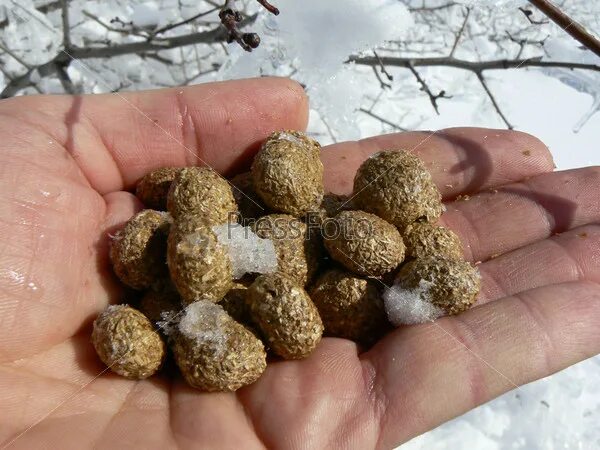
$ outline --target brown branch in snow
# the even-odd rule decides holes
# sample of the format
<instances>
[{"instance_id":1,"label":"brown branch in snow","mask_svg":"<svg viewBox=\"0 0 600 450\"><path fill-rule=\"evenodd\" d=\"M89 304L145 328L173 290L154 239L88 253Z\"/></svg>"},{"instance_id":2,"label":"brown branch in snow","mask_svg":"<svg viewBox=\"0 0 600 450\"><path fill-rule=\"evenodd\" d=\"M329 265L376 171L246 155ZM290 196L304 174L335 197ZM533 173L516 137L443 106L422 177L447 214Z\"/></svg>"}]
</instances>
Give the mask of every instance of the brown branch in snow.
<instances>
[{"instance_id":1,"label":"brown branch in snow","mask_svg":"<svg viewBox=\"0 0 600 450\"><path fill-rule=\"evenodd\" d=\"M382 89L391 89L392 85L382 80L381 75L380 76L378 69L377 71L377 66L372 66L372 69L376 77L379 82Z\"/></svg>"},{"instance_id":2,"label":"brown branch in snow","mask_svg":"<svg viewBox=\"0 0 600 450\"><path fill-rule=\"evenodd\" d=\"M242 14L238 11L231 8L225 8L220 11L219 15L222 24L227 31L227 42L230 43L235 41L246 51L250 52L259 46L260 42L260 37L255 33L243 33L238 29L238 25L243 19Z\"/></svg>"},{"instance_id":3,"label":"brown branch in snow","mask_svg":"<svg viewBox=\"0 0 600 450\"><path fill-rule=\"evenodd\" d=\"M499 115L508 128L512 130L513 126L506 118L483 76L483 72L487 70L518 69L529 67L537 67L579 69L600 72L600 65L555 61L543 61L539 58L535 59L496 60L486 61L468 61L450 57L416 58L388 57L367 57L351 56L347 62L375 67L382 63L388 66L404 67L410 70L417 79L423 90L429 97L434 108L438 113L437 99L446 96L442 90L437 96L432 93L427 84L414 67L451 67L474 72Z\"/></svg>"},{"instance_id":4,"label":"brown branch in snow","mask_svg":"<svg viewBox=\"0 0 600 450\"><path fill-rule=\"evenodd\" d=\"M570 17L563 11L549 0L529 0L529 1L566 32L585 47L600 57L600 40L587 31L585 27Z\"/></svg>"},{"instance_id":5,"label":"brown branch in snow","mask_svg":"<svg viewBox=\"0 0 600 450\"><path fill-rule=\"evenodd\" d=\"M176 28L187 24L193 22L199 18L203 17L212 13L220 9L219 7L215 7L209 10L199 13L187 19L171 24L167 25L156 30L151 33L150 39L157 35Z\"/></svg>"},{"instance_id":6,"label":"brown branch in snow","mask_svg":"<svg viewBox=\"0 0 600 450\"><path fill-rule=\"evenodd\" d=\"M508 59L481 61L469 61L455 58L445 57L427 57L421 58L399 57L391 57L381 56L380 59L387 67L391 66L409 68L409 66L418 67L429 67L433 66L444 67L451 67L474 72L479 72L489 70L516 69L531 67L545 68L556 68L579 69L600 72L600 65L559 61L542 61L541 58L519 59ZM367 56L364 57L353 55L345 62L371 66L380 64L376 58Z\"/></svg>"},{"instance_id":7,"label":"brown branch in snow","mask_svg":"<svg viewBox=\"0 0 600 450\"><path fill-rule=\"evenodd\" d=\"M6 53L27 69L31 69L31 65L30 65L17 54L7 47L1 42L0 43L0 50L4 51Z\"/></svg>"},{"instance_id":8,"label":"brown branch in snow","mask_svg":"<svg viewBox=\"0 0 600 450\"><path fill-rule=\"evenodd\" d=\"M233 0L226 0L224 5L219 14L219 15L222 24L226 29L228 33L227 43L236 42L245 50L249 52L256 48L260 45L260 36L255 33L244 33L240 32L238 24L243 21L243 14L233 6L234 2ZM265 0L257 0L266 10L275 15L279 15L279 10L275 7Z\"/></svg>"},{"instance_id":9,"label":"brown branch in snow","mask_svg":"<svg viewBox=\"0 0 600 450\"><path fill-rule=\"evenodd\" d=\"M547 20L537 20L533 19L533 12L529 9L521 7L517 8L522 12L529 22L530 24L535 25L544 25L549 23L549 21Z\"/></svg>"},{"instance_id":10,"label":"brown branch in snow","mask_svg":"<svg viewBox=\"0 0 600 450\"><path fill-rule=\"evenodd\" d=\"M457 34L453 45L449 57L453 57L455 52L462 37L466 26L470 16L471 10L471 8L467 7L464 19L460 29L459 30Z\"/></svg>"},{"instance_id":11,"label":"brown branch in snow","mask_svg":"<svg viewBox=\"0 0 600 450\"><path fill-rule=\"evenodd\" d=\"M489 88L486 81L481 72L476 73L477 77L485 91L487 95L490 99L494 107L498 114L506 125L508 129L512 130L514 127L508 120L502 111L495 97Z\"/></svg>"},{"instance_id":12,"label":"brown branch in snow","mask_svg":"<svg viewBox=\"0 0 600 450\"><path fill-rule=\"evenodd\" d=\"M146 35L141 33L133 27L132 29L132 24L126 23L117 18L112 19L110 23L118 23L131 28L117 28L110 25L106 23L101 19L95 15L83 9L82 14L87 17L94 21L100 25L108 31L119 33L125 35L133 35L142 37L146 37Z\"/></svg>"},{"instance_id":13,"label":"brown branch in snow","mask_svg":"<svg viewBox=\"0 0 600 450\"><path fill-rule=\"evenodd\" d=\"M386 69L385 66L376 51L373 51L373 52L379 63L379 65L381 72L385 75L388 80L388 81L392 82L394 78L393 77Z\"/></svg>"},{"instance_id":14,"label":"brown branch in snow","mask_svg":"<svg viewBox=\"0 0 600 450\"><path fill-rule=\"evenodd\" d=\"M271 4L266 0L257 0L259 4L261 4L266 10L275 15L279 15L280 12L278 8L277 8Z\"/></svg>"},{"instance_id":15,"label":"brown branch in snow","mask_svg":"<svg viewBox=\"0 0 600 450\"><path fill-rule=\"evenodd\" d=\"M36 72L41 78L56 74L57 68L56 63L63 63L74 59L107 58L128 54L136 54L175 48L201 43L211 44L221 42L227 39L227 33L221 26L209 31L194 33L150 42L146 41L129 43L111 46L93 47L73 47L68 51L62 51L51 60L36 67L28 67L28 71L24 74L14 78L8 83L0 94L0 98L6 98L14 96L21 90L31 85L31 76ZM251 16L243 21L239 26L244 26L253 22L257 16Z\"/></svg>"},{"instance_id":16,"label":"brown branch in snow","mask_svg":"<svg viewBox=\"0 0 600 450\"><path fill-rule=\"evenodd\" d=\"M382 123L387 125L398 131L407 131L407 129L400 126L376 114L369 110L364 108L360 108L359 111L381 122Z\"/></svg>"},{"instance_id":17,"label":"brown branch in snow","mask_svg":"<svg viewBox=\"0 0 600 450\"><path fill-rule=\"evenodd\" d=\"M378 66L384 76L385 75L389 82L393 82L393 77L387 70L381 61L376 51L372 51L379 62L379 66L373 65L372 69L376 77L379 82L382 89L391 89L392 85L390 83L386 83L382 78L378 70Z\"/></svg>"},{"instance_id":18,"label":"brown branch in snow","mask_svg":"<svg viewBox=\"0 0 600 450\"><path fill-rule=\"evenodd\" d=\"M427 6L419 7L414 7L408 8L409 13L410 12L429 12L436 11L453 7L461 5L461 3L455 2L449 2L449 3L436 6L432 6L428 7Z\"/></svg>"},{"instance_id":19,"label":"brown branch in snow","mask_svg":"<svg viewBox=\"0 0 600 450\"><path fill-rule=\"evenodd\" d=\"M417 81L421 86L421 90L426 93L436 113L439 115L439 109L438 105L437 100L441 98L447 98L444 90L440 91L437 95L433 93L428 85L424 79L420 75L418 71L414 68L413 64L409 63L407 67L412 72L415 77Z\"/></svg>"},{"instance_id":20,"label":"brown branch in snow","mask_svg":"<svg viewBox=\"0 0 600 450\"><path fill-rule=\"evenodd\" d=\"M69 11L69 5L68 7L69 0L61 0L61 16L62 22L63 44L64 48L68 50L71 48L70 28Z\"/></svg>"},{"instance_id":21,"label":"brown branch in snow","mask_svg":"<svg viewBox=\"0 0 600 450\"><path fill-rule=\"evenodd\" d=\"M519 50L515 58L520 59L527 45L534 45L538 47L544 47L545 41L549 38L549 34L544 38L540 40L536 40L524 38L517 37L512 35L509 31L505 31L506 34L511 42L513 42L519 46Z\"/></svg>"}]
</instances>

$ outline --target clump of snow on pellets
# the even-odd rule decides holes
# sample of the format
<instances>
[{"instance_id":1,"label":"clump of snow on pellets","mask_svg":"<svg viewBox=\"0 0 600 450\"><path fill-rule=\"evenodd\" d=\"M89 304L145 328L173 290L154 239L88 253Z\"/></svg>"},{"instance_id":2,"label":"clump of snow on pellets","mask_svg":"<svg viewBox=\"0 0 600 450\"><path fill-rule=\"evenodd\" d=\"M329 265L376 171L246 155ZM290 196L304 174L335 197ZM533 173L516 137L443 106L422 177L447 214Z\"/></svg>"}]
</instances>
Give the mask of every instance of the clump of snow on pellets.
<instances>
[{"instance_id":1,"label":"clump of snow on pellets","mask_svg":"<svg viewBox=\"0 0 600 450\"><path fill-rule=\"evenodd\" d=\"M233 278L237 280L250 273L274 273L277 269L277 255L275 250L275 246L272 240L261 238L252 231L250 227L245 227L240 224L234 223L214 226L213 231L217 237L218 241L227 248L232 265Z\"/></svg>"},{"instance_id":2,"label":"clump of snow on pellets","mask_svg":"<svg viewBox=\"0 0 600 450\"><path fill-rule=\"evenodd\" d=\"M431 283L424 280L420 280L416 287L404 287L399 284L395 284L384 292L383 296L386 312L391 323L396 326L417 324L432 321L444 315L444 310L433 304L430 292Z\"/></svg>"},{"instance_id":3,"label":"clump of snow on pellets","mask_svg":"<svg viewBox=\"0 0 600 450\"><path fill-rule=\"evenodd\" d=\"M435 223L443 211L441 196L423 162L411 153L395 150L376 153L362 164L355 176L353 193L325 193L319 143L298 131L273 132L256 155L250 171L227 180L208 167L160 168L141 178L135 192L148 209L136 214L111 241L110 258L116 276L126 285L141 292L122 305L108 307L95 321L92 342L101 360L116 373L129 378L143 379L159 371L168 352L189 385L207 392L233 391L257 381L266 369L268 353L275 359L304 359L313 353L325 336L349 339L367 348L396 326L417 324L466 311L476 300L481 284L476 268L464 260L459 236Z\"/></svg>"}]
</instances>

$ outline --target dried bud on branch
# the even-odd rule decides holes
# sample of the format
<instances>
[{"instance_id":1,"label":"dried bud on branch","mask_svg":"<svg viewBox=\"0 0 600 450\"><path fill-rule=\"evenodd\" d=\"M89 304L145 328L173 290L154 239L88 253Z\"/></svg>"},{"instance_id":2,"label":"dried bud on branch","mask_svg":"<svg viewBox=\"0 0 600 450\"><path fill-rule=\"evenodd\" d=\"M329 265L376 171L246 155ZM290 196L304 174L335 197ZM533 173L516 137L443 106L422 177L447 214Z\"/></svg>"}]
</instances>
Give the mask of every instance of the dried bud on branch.
<instances>
[{"instance_id":1,"label":"dried bud on branch","mask_svg":"<svg viewBox=\"0 0 600 450\"><path fill-rule=\"evenodd\" d=\"M227 43L237 42L244 50L250 52L260 45L261 40L259 35L255 33L242 33L238 28L238 24L243 20L243 16L241 12L237 10L232 6L233 2L232 0L227 0L223 8L219 13L219 17L223 26L228 30ZM272 5L267 0L257 0L259 4L263 6L266 10L275 15L279 15L279 9Z\"/></svg>"}]
</instances>

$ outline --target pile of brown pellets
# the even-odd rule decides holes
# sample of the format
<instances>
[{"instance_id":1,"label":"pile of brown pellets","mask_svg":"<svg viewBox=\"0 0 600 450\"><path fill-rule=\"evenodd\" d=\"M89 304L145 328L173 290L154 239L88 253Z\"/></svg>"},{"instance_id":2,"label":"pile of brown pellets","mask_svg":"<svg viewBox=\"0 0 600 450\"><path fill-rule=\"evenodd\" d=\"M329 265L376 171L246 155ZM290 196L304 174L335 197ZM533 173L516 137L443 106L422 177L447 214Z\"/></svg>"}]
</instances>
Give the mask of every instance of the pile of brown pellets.
<instances>
[{"instance_id":1,"label":"pile of brown pellets","mask_svg":"<svg viewBox=\"0 0 600 450\"><path fill-rule=\"evenodd\" d=\"M115 274L126 285L144 294L130 304L111 305L95 320L91 340L101 360L115 373L133 379L145 379L160 370L166 358L172 357L188 384L205 391L234 391L257 380L267 367L267 360L308 358L324 336L351 339L366 349L396 325L415 323L465 311L476 301L480 285L478 271L464 260L460 240L452 231L435 225L443 210L440 193L422 162L410 152L390 150L373 155L357 170L351 197L324 193L320 144L299 131L273 132L256 156L250 171L227 180L207 167L164 168L153 171L139 181L136 194L147 208L134 216L112 239L110 254ZM215 227L245 225L259 242L272 245L274 265L270 270L239 274L227 243L220 238ZM436 311L436 316L409 317L412 310L424 310ZM401 299L401 308L394 304L396 297Z\"/></svg>"}]
</instances>

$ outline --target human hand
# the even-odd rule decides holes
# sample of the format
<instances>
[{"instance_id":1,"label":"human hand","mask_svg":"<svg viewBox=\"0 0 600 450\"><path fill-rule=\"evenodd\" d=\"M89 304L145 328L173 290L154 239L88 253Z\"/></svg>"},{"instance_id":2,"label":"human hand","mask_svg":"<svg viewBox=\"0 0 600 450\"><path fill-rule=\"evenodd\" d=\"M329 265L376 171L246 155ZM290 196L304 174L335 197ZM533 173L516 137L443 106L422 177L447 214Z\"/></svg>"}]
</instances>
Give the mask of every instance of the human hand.
<instances>
[{"instance_id":1,"label":"human hand","mask_svg":"<svg viewBox=\"0 0 600 450\"><path fill-rule=\"evenodd\" d=\"M397 329L365 353L358 354L356 345L344 339L325 338L308 360L272 362L258 382L235 393L207 394L159 376L136 382L105 372L89 341L91 320L109 303L121 302L123 293L110 269L107 254L109 235L142 206L130 192L138 178L156 167L208 164L224 174L242 167L272 129L304 129L307 121L307 101L299 85L280 79L258 79L154 92L76 97L29 97L0 101L0 249L0 444L18 448L58 447L223 448L389 448L522 384L542 377L600 352L600 169L596 167L555 173L549 152L536 138L517 132L461 128L432 133L420 132L390 135L326 147L323 151L327 189L342 193L350 191L355 170L370 153L391 147L411 150L424 160L448 203L442 222L461 236L468 260L481 262L482 292L475 308L459 316L443 318L433 323ZM451 201L461 194L470 194L469 200Z\"/></svg>"}]
</instances>

